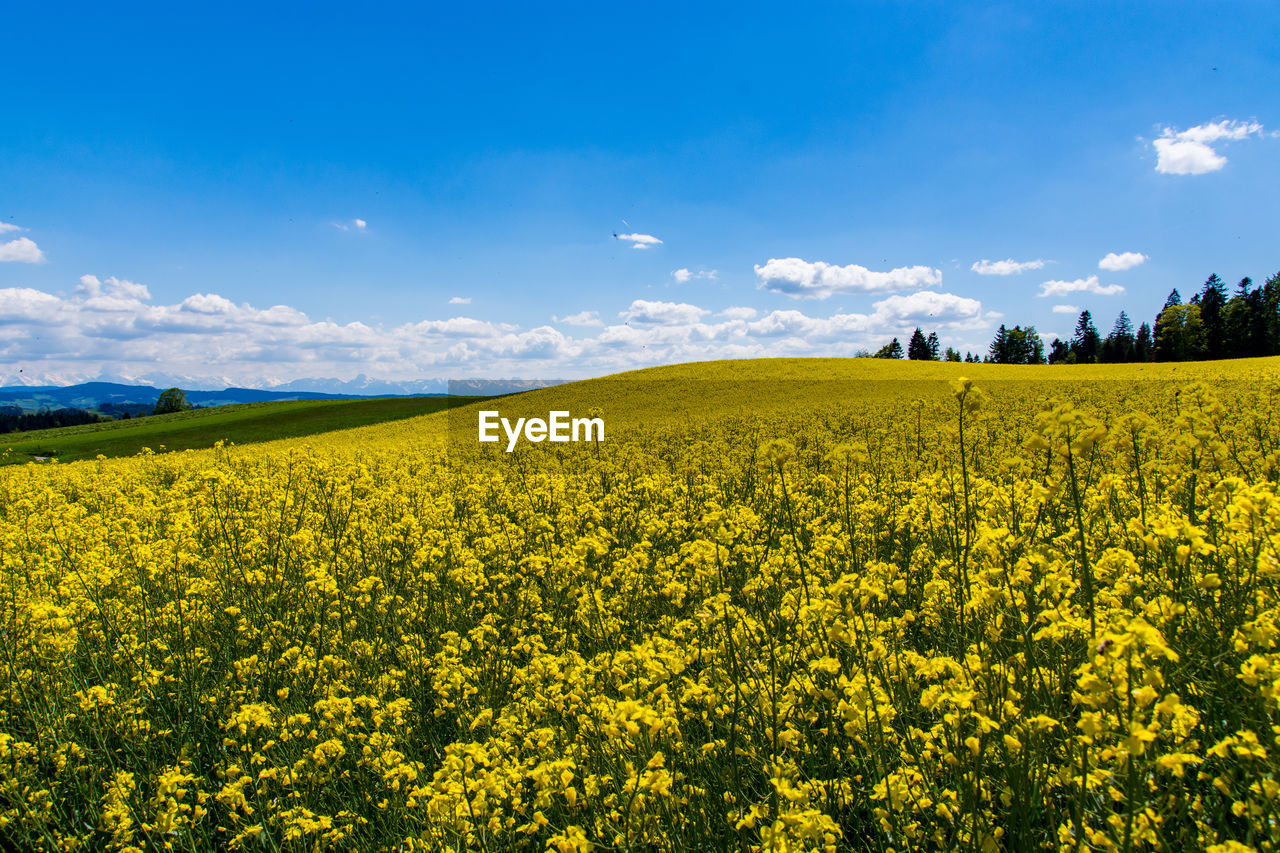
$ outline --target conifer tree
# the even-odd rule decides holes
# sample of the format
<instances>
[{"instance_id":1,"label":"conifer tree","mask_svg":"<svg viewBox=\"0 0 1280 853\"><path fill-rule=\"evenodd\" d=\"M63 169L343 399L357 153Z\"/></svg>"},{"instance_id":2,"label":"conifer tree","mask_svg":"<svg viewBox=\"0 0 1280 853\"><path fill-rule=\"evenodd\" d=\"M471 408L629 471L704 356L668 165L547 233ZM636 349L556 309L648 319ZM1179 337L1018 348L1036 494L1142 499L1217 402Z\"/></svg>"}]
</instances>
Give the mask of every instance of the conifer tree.
<instances>
[{"instance_id":1,"label":"conifer tree","mask_svg":"<svg viewBox=\"0 0 1280 853\"><path fill-rule=\"evenodd\" d=\"M1105 363L1124 363L1134 360L1133 352L1135 347L1135 338L1132 324L1125 311L1121 311L1112 330L1102 343L1099 360Z\"/></svg>"},{"instance_id":2,"label":"conifer tree","mask_svg":"<svg viewBox=\"0 0 1280 853\"><path fill-rule=\"evenodd\" d=\"M1206 357L1210 359L1224 358L1223 309L1227 303L1225 285L1216 273L1210 275L1203 285L1202 289L1193 299L1193 303L1199 305L1205 340Z\"/></svg>"},{"instance_id":3,"label":"conifer tree","mask_svg":"<svg viewBox=\"0 0 1280 853\"><path fill-rule=\"evenodd\" d=\"M1100 336L1093 322L1089 311L1085 310L1080 314L1070 346L1070 350L1075 356L1078 363L1091 363L1097 361L1101 342Z\"/></svg>"},{"instance_id":4,"label":"conifer tree","mask_svg":"<svg viewBox=\"0 0 1280 853\"><path fill-rule=\"evenodd\" d=\"M925 336L920 328L916 327L910 340L907 349L907 357L911 360L932 360L930 350Z\"/></svg>"},{"instance_id":5,"label":"conifer tree","mask_svg":"<svg viewBox=\"0 0 1280 853\"><path fill-rule=\"evenodd\" d=\"M902 359L904 354L902 346L895 336L889 344L883 345L874 355L875 358L897 359Z\"/></svg>"},{"instance_id":6,"label":"conifer tree","mask_svg":"<svg viewBox=\"0 0 1280 853\"><path fill-rule=\"evenodd\" d=\"M1134 354L1134 360L1140 362L1144 362L1152 360L1154 349L1154 345L1151 327L1148 323L1142 322L1135 337Z\"/></svg>"}]
</instances>

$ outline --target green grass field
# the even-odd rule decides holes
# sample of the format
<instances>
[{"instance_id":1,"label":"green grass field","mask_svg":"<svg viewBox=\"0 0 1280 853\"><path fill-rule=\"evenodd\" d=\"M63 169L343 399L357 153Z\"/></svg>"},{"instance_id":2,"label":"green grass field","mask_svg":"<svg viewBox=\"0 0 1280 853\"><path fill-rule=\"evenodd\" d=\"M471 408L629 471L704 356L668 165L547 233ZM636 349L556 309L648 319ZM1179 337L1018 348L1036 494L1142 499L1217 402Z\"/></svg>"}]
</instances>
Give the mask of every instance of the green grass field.
<instances>
[{"instance_id":1,"label":"green grass field","mask_svg":"<svg viewBox=\"0 0 1280 853\"><path fill-rule=\"evenodd\" d=\"M52 457L64 462L95 458L131 456L147 447L156 452L208 448L220 440L241 444L303 436L424 415L484 399L479 397L400 397L356 400L328 400L252 403L193 410L179 413L72 427L0 435L0 465L20 464Z\"/></svg>"}]
</instances>

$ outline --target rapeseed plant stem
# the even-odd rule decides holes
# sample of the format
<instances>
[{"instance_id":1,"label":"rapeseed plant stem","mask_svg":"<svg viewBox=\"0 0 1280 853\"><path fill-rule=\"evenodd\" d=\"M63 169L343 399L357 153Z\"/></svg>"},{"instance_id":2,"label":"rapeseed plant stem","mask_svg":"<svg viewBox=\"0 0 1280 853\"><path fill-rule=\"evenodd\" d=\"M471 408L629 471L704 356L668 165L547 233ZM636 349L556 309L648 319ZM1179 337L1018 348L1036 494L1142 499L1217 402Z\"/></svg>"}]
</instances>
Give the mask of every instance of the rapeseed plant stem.
<instances>
[{"instance_id":1,"label":"rapeseed plant stem","mask_svg":"<svg viewBox=\"0 0 1280 853\"><path fill-rule=\"evenodd\" d=\"M1096 618L1094 604L1093 573L1087 547L1081 497L1076 474L1073 451L1068 443L1066 455L1071 491L1072 503L1076 523L1080 572L1090 624L1090 639L1095 638L1097 634Z\"/></svg>"}]
</instances>

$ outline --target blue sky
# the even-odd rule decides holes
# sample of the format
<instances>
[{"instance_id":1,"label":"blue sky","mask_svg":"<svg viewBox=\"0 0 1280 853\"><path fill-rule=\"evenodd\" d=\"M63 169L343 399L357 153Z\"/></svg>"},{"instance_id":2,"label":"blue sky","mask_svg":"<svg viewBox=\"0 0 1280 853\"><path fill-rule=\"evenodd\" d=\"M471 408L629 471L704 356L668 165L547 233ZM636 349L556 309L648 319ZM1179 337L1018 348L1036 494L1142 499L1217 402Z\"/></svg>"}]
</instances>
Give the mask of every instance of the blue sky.
<instances>
[{"instance_id":1,"label":"blue sky","mask_svg":"<svg viewBox=\"0 0 1280 853\"><path fill-rule=\"evenodd\" d=\"M1280 185L1279 13L1273 3L963 4L891 3L659 4L278 5L271 12L238 2L192 10L181 4L27 4L6 10L0 50L7 105L0 113L0 382L103 378L270 385L304 377L584 377L653 364L722 357L854 354L922 326L958 349L984 350L997 324L1034 324L1044 335L1069 335L1078 309L1090 308L1104 334L1120 311L1149 320L1173 286L1189 293L1213 271L1230 283L1280 271L1273 188Z\"/></svg>"}]
</instances>

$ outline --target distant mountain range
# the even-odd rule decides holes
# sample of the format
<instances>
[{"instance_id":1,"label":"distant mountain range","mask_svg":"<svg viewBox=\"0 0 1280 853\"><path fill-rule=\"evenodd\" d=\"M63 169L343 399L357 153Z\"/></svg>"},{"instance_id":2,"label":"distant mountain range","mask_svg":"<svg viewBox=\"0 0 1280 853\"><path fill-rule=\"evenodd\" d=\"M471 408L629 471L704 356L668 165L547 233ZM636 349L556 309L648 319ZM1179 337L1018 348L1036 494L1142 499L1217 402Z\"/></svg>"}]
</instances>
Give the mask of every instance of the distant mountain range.
<instances>
[{"instance_id":1,"label":"distant mountain range","mask_svg":"<svg viewBox=\"0 0 1280 853\"><path fill-rule=\"evenodd\" d=\"M230 387L220 390L184 389L188 402L195 406L206 407L240 403L297 400L344 399L395 396L491 395L512 393L557 384L565 380L429 380L414 382L394 382L358 377L350 381L309 379L294 381L270 390ZM122 407L156 404L162 389L154 386L101 382L87 382L73 385L53 386L6 385L0 388L0 405L16 406L26 410L69 408L97 409L106 404Z\"/></svg>"}]
</instances>

